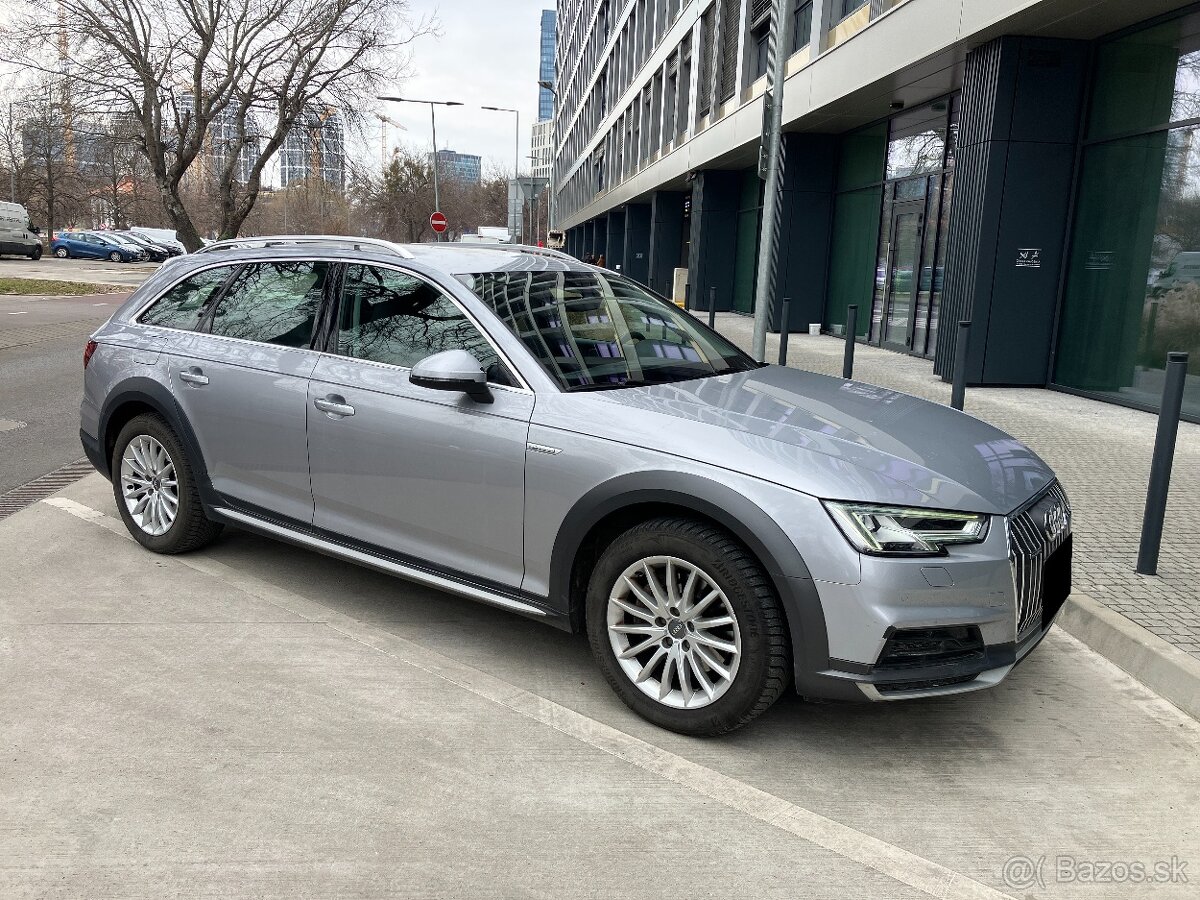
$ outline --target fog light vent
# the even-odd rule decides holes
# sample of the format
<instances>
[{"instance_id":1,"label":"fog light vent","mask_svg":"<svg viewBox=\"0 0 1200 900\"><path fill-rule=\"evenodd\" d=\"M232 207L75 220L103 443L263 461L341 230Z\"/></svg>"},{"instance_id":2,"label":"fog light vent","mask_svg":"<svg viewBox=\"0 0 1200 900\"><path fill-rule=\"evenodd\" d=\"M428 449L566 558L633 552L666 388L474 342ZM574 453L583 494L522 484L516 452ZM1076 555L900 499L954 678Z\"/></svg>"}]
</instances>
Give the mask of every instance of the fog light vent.
<instances>
[{"instance_id":1,"label":"fog light vent","mask_svg":"<svg viewBox=\"0 0 1200 900\"><path fill-rule=\"evenodd\" d=\"M985 654L984 645L979 628L973 625L922 629L904 629L893 632L887 640L875 667L875 672L917 669L959 664L983 659Z\"/></svg>"}]
</instances>

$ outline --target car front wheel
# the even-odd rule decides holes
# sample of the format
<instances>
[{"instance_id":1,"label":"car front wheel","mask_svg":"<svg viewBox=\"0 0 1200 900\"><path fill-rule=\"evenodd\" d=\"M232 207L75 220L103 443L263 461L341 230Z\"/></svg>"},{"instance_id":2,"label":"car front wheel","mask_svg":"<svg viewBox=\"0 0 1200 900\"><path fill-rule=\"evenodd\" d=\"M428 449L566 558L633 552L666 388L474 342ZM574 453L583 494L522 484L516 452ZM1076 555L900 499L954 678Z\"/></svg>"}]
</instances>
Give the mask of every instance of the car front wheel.
<instances>
[{"instance_id":1,"label":"car front wheel","mask_svg":"<svg viewBox=\"0 0 1200 900\"><path fill-rule=\"evenodd\" d=\"M691 735L717 735L743 726L767 709L782 693L790 678L790 647L784 618L770 579L754 556L728 532L704 521L670 517L645 522L620 535L603 553L590 579L586 609L589 642L606 679L625 703L644 718L664 728Z\"/></svg>"},{"instance_id":2,"label":"car front wheel","mask_svg":"<svg viewBox=\"0 0 1200 900\"><path fill-rule=\"evenodd\" d=\"M54 254L57 258L61 259L65 259L69 257L69 251L65 247L61 247L54 250Z\"/></svg>"},{"instance_id":3,"label":"car front wheel","mask_svg":"<svg viewBox=\"0 0 1200 900\"><path fill-rule=\"evenodd\" d=\"M41 245L37 243L29 255L32 260L37 261L42 257L43 253L43 249Z\"/></svg>"},{"instance_id":4,"label":"car front wheel","mask_svg":"<svg viewBox=\"0 0 1200 900\"><path fill-rule=\"evenodd\" d=\"M117 263L122 262L123 258L121 254L116 251L114 251L109 254L109 258L112 262Z\"/></svg>"},{"instance_id":5,"label":"car front wheel","mask_svg":"<svg viewBox=\"0 0 1200 900\"><path fill-rule=\"evenodd\" d=\"M111 465L114 493L120 515L132 536L146 548L158 553L175 554L197 549L209 543L220 534L222 526L209 520L204 514L194 470L180 441L168 424L156 414L144 414L134 418L122 428L115 445Z\"/></svg>"}]
</instances>

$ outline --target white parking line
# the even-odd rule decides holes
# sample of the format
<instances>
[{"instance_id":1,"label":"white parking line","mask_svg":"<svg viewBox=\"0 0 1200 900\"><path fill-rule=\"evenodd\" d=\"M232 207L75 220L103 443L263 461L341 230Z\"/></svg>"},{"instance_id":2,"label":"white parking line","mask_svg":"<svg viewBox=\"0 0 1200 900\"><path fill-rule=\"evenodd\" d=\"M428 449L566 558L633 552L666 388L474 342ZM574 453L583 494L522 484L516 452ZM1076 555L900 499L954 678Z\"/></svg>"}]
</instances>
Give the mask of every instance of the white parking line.
<instances>
[{"instance_id":1,"label":"white parking line","mask_svg":"<svg viewBox=\"0 0 1200 900\"><path fill-rule=\"evenodd\" d=\"M7 313L10 315L21 315L28 314L28 311L11 311Z\"/></svg>"},{"instance_id":2,"label":"white parking line","mask_svg":"<svg viewBox=\"0 0 1200 900\"><path fill-rule=\"evenodd\" d=\"M640 739L426 647L364 623L215 560L201 556L175 556L170 559L312 621L321 622L349 638L540 723L721 804L876 871L934 897L968 900L1014 900L1011 896L932 861ZM42 502L132 540L121 521L63 496L44 498Z\"/></svg>"},{"instance_id":3,"label":"white parking line","mask_svg":"<svg viewBox=\"0 0 1200 900\"><path fill-rule=\"evenodd\" d=\"M99 302L101 303L96 303L92 304L93 306L98 307L110 305L106 302Z\"/></svg>"}]
</instances>

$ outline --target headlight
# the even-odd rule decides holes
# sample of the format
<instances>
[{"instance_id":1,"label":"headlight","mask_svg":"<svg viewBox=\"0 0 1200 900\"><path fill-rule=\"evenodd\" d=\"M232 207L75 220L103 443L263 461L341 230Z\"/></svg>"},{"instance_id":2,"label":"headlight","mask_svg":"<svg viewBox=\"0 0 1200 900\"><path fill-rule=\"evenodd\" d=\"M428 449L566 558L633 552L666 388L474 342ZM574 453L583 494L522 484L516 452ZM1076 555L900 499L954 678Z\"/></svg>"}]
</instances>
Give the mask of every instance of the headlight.
<instances>
[{"instance_id":1,"label":"headlight","mask_svg":"<svg viewBox=\"0 0 1200 900\"><path fill-rule=\"evenodd\" d=\"M824 506L850 543L861 552L874 555L942 555L946 545L981 542L986 536L989 516L980 514L828 501L824 501Z\"/></svg>"}]
</instances>

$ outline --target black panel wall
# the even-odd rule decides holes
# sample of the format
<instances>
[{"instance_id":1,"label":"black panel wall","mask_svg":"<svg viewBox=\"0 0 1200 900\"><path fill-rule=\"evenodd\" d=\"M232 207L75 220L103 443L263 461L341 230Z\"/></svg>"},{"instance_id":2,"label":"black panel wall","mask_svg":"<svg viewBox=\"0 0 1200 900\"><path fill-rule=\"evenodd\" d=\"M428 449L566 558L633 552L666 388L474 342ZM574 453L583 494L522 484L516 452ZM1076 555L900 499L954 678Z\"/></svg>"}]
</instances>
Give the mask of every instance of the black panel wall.
<instances>
[{"instance_id":1,"label":"black panel wall","mask_svg":"<svg viewBox=\"0 0 1200 900\"><path fill-rule=\"evenodd\" d=\"M594 230L592 252L597 258L603 255L607 256L607 216L600 216L593 220Z\"/></svg>"},{"instance_id":2,"label":"black panel wall","mask_svg":"<svg viewBox=\"0 0 1200 900\"><path fill-rule=\"evenodd\" d=\"M970 384L1044 385L1047 381L1053 326L1066 241L1066 229L1088 59L1085 42L1004 36L968 53L962 94L954 190L934 372L951 380L958 319L972 320L967 379Z\"/></svg>"},{"instance_id":3,"label":"black panel wall","mask_svg":"<svg viewBox=\"0 0 1200 900\"><path fill-rule=\"evenodd\" d=\"M658 191L651 196L651 221L648 287L667 297L672 293L674 269L679 266L683 239L683 211L686 194L672 191Z\"/></svg>"},{"instance_id":4,"label":"black panel wall","mask_svg":"<svg viewBox=\"0 0 1200 900\"><path fill-rule=\"evenodd\" d=\"M643 203L634 203L626 206L625 213L624 249L622 255L625 275L641 283L648 285L649 277L649 266L651 223L651 205Z\"/></svg>"},{"instance_id":5,"label":"black panel wall","mask_svg":"<svg viewBox=\"0 0 1200 900\"><path fill-rule=\"evenodd\" d=\"M691 241L689 257L689 281L693 308L708 309L711 288L716 288L716 308L720 311L732 310L735 252L741 176L740 171L708 170L697 174L693 182L691 214Z\"/></svg>"},{"instance_id":6,"label":"black panel wall","mask_svg":"<svg viewBox=\"0 0 1200 900\"><path fill-rule=\"evenodd\" d=\"M836 136L816 134L784 134L785 163L780 224L776 287L778 298L789 297L789 331L805 331L810 323L822 322L827 282L833 195L835 180L838 144ZM773 313L772 330L779 331L779 323Z\"/></svg>"},{"instance_id":7,"label":"black panel wall","mask_svg":"<svg viewBox=\"0 0 1200 900\"><path fill-rule=\"evenodd\" d=\"M619 269L623 270L623 265L625 222L626 217L625 210L611 210L607 218L606 263L607 267L615 270Z\"/></svg>"}]
</instances>

